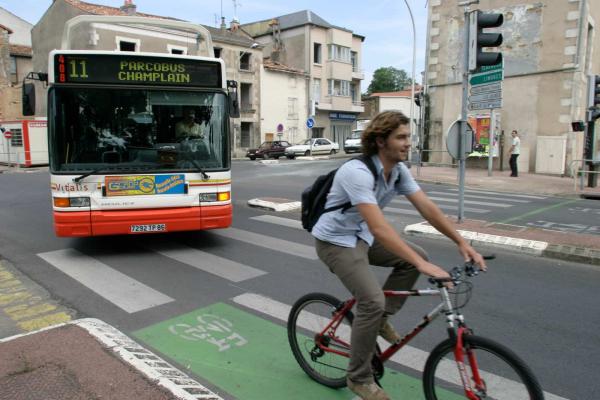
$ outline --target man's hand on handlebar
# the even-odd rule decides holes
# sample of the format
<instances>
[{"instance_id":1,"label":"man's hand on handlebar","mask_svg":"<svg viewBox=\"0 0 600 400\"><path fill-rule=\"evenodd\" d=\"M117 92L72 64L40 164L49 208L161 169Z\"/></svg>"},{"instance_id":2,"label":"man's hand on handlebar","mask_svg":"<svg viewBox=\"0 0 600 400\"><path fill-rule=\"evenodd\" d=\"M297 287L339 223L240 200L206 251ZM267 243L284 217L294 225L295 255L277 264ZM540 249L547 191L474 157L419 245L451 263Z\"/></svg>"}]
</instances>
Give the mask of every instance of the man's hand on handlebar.
<instances>
[{"instance_id":1,"label":"man's hand on handlebar","mask_svg":"<svg viewBox=\"0 0 600 400\"><path fill-rule=\"evenodd\" d=\"M485 258L473 248L473 247L466 243L459 245L459 250L460 254L464 257L465 262L472 262L476 265L483 271L487 271L487 266L485 262Z\"/></svg>"}]
</instances>

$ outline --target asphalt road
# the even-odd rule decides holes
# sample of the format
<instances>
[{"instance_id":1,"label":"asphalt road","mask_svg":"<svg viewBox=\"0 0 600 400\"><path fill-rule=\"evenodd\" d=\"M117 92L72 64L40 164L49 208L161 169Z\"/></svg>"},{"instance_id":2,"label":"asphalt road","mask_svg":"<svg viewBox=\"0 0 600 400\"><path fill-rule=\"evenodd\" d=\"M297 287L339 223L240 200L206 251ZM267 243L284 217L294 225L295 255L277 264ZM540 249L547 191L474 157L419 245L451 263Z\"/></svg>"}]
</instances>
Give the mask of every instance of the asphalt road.
<instances>
[{"instance_id":1,"label":"asphalt road","mask_svg":"<svg viewBox=\"0 0 600 400\"><path fill-rule=\"evenodd\" d=\"M296 160L273 165L235 161L233 170L235 211L233 230L140 236L70 239L54 238L50 210L48 173L0 174L0 256L9 260L22 272L48 290L55 299L78 311L78 317L90 316L101 319L129 334L189 372L227 399L255 399L266 384L273 388L273 399L279 389L288 398L317 398L320 389L306 379L291 358L285 339L284 320L248 302L254 296L269 302L290 305L306 292L323 291L342 298L347 296L345 290L311 252L312 239L307 233L292 226L298 213L272 213L246 207L247 199L267 196L298 199L301 191L318 175L332 168L340 160L309 162ZM568 399L600 399L600 382L595 378L600 352L600 322L597 317L599 269L591 266L495 251L499 258L490 263L490 272L476 279L474 296L465 311L467 320L477 333L497 340L513 349L532 367L547 392ZM416 243L426 248L434 262L450 267L461 261L449 242L415 239ZM410 300L394 322L400 330L410 328L436 302L426 299ZM199 326L209 316L220 318L221 324L211 325L225 332L211 343L185 329L187 336L176 328ZM437 321L410 344L427 352L445 336L443 321ZM533 204L508 202L524 197L503 196L505 204L518 204L481 214L505 213L509 218L523 211L524 207L540 208L541 199L531 199ZM403 202L391 205L399 211L387 214L399 230L404 224L420 221ZM426 191L442 191L436 197L452 198L452 187L423 185ZM136 294L105 291L107 286L117 288L122 283L134 285ZM564 199L545 198L544 204L560 204ZM287 225L281 225L281 220L265 219L264 215L286 218ZM91 275L80 277L75 272L85 270ZM470 204L475 209L486 209L486 205ZM383 281L386 271L376 271Z\"/></svg>"}]
</instances>

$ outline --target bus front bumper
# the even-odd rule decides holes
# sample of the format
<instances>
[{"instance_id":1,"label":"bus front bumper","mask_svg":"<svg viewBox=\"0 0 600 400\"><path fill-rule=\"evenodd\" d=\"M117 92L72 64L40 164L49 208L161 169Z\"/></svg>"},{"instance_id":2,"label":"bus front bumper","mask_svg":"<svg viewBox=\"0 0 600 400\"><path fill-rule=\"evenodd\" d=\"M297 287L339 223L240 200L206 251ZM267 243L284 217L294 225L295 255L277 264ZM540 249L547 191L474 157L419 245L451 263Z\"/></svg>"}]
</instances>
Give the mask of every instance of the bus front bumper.
<instances>
[{"instance_id":1,"label":"bus front bumper","mask_svg":"<svg viewBox=\"0 0 600 400\"><path fill-rule=\"evenodd\" d=\"M83 237L109 235L116 235L146 233L158 233L225 228L230 227L232 220L232 204L222 205L195 207L134 210L77 211L73 212L54 211L54 223L56 235L60 237ZM139 226L158 230L140 230Z\"/></svg>"}]
</instances>

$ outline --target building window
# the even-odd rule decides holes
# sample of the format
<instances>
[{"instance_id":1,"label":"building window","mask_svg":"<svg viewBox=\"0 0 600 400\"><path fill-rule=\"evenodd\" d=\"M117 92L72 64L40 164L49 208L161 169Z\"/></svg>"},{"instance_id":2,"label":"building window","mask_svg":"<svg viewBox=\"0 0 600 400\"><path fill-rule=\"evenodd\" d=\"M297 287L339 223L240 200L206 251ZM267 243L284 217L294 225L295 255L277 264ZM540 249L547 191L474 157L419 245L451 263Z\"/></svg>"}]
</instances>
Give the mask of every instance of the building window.
<instances>
[{"instance_id":1,"label":"building window","mask_svg":"<svg viewBox=\"0 0 600 400\"><path fill-rule=\"evenodd\" d=\"M187 54L187 47L178 46L169 44L168 43L167 48L168 52L172 54L176 54L185 55Z\"/></svg>"},{"instance_id":2,"label":"building window","mask_svg":"<svg viewBox=\"0 0 600 400\"><path fill-rule=\"evenodd\" d=\"M315 138L324 137L324 128L322 127L314 127L311 129L312 133L312 138Z\"/></svg>"},{"instance_id":3,"label":"building window","mask_svg":"<svg viewBox=\"0 0 600 400\"><path fill-rule=\"evenodd\" d=\"M358 59L358 57L357 52L351 51L351 60L352 68L353 72L359 72Z\"/></svg>"},{"instance_id":4,"label":"building window","mask_svg":"<svg viewBox=\"0 0 600 400\"><path fill-rule=\"evenodd\" d=\"M288 100L288 119L298 119L298 99L293 97L289 97Z\"/></svg>"},{"instance_id":5,"label":"building window","mask_svg":"<svg viewBox=\"0 0 600 400\"><path fill-rule=\"evenodd\" d=\"M357 102L357 96L356 85L354 84L350 84L350 96L353 102Z\"/></svg>"},{"instance_id":6,"label":"building window","mask_svg":"<svg viewBox=\"0 0 600 400\"><path fill-rule=\"evenodd\" d=\"M320 101L321 93L321 79L315 78L313 80L313 97L314 101L318 102Z\"/></svg>"},{"instance_id":7,"label":"building window","mask_svg":"<svg viewBox=\"0 0 600 400\"><path fill-rule=\"evenodd\" d=\"M240 83L240 108L242 111L249 112L252 108L252 84L246 83Z\"/></svg>"},{"instance_id":8,"label":"building window","mask_svg":"<svg viewBox=\"0 0 600 400\"><path fill-rule=\"evenodd\" d=\"M222 48L214 47L216 48L213 48L214 53L214 57L216 58L220 58L222 53Z\"/></svg>"},{"instance_id":9,"label":"building window","mask_svg":"<svg viewBox=\"0 0 600 400\"><path fill-rule=\"evenodd\" d=\"M252 123L246 122L241 122L241 141L240 145L242 148L246 148L250 147L250 142L252 127Z\"/></svg>"},{"instance_id":10,"label":"building window","mask_svg":"<svg viewBox=\"0 0 600 400\"><path fill-rule=\"evenodd\" d=\"M350 63L351 62L350 53L350 48L338 45L331 44L333 45L328 45L329 60L333 60L338 61Z\"/></svg>"},{"instance_id":11,"label":"building window","mask_svg":"<svg viewBox=\"0 0 600 400\"><path fill-rule=\"evenodd\" d=\"M251 70L251 54L247 52L240 52L240 70L244 70L249 71Z\"/></svg>"},{"instance_id":12,"label":"building window","mask_svg":"<svg viewBox=\"0 0 600 400\"><path fill-rule=\"evenodd\" d=\"M350 97L350 81L329 79L328 82L328 95L333 96L341 96Z\"/></svg>"},{"instance_id":13,"label":"building window","mask_svg":"<svg viewBox=\"0 0 600 400\"><path fill-rule=\"evenodd\" d=\"M321 48L322 47L320 43L314 43L313 50L314 48L314 55L313 57L314 63L318 64L322 64Z\"/></svg>"},{"instance_id":14,"label":"building window","mask_svg":"<svg viewBox=\"0 0 600 400\"><path fill-rule=\"evenodd\" d=\"M17 59L15 56L11 56L10 59L9 71L10 77L10 82L13 84L18 84L18 78L17 63Z\"/></svg>"},{"instance_id":15,"label":"building window","mask_svg":"<svg viewBox=\"0 0 600 400\"><path fill-rule=\"evenodd\" d=\"M117 44L116 50L119 51L127 51L136 52L140 50L140 41L139 39L116 36L116 46Z\"/></svg>"},{"instance_id":16,"label":"building window","mask_svg":"<svg viewBox=\"0 0 600 400\"><path fill-rule=\"evenodd\" d=\"M20 129L10 129L11 133L12 133L11 144L12 147L22 147L23 145L22 130Z\"/></svg>"}]
</instances>

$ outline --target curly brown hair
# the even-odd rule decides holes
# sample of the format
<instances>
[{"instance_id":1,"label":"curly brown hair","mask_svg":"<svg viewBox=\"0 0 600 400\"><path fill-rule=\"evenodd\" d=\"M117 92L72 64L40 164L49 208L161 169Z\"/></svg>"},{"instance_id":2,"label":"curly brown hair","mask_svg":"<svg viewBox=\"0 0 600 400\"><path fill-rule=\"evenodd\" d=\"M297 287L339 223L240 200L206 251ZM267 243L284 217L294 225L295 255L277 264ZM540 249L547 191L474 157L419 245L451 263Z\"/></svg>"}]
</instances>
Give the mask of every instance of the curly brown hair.
<instances>
[{"instance_id":1,"label":"curly brown hair","mask_svg":"<svg viewBox=\"0 0 600 400\"><path fill-rule=\"evenodd\" d=\"M408 125L411 121L402 112L393 110L384 111L376 115L361 135L361 142L363 154L370 156L378 153L378 148L376 140L379 136L385 140L386 140L390 134L400 126L403 125Z\"/></svg>"}]
</instances>

